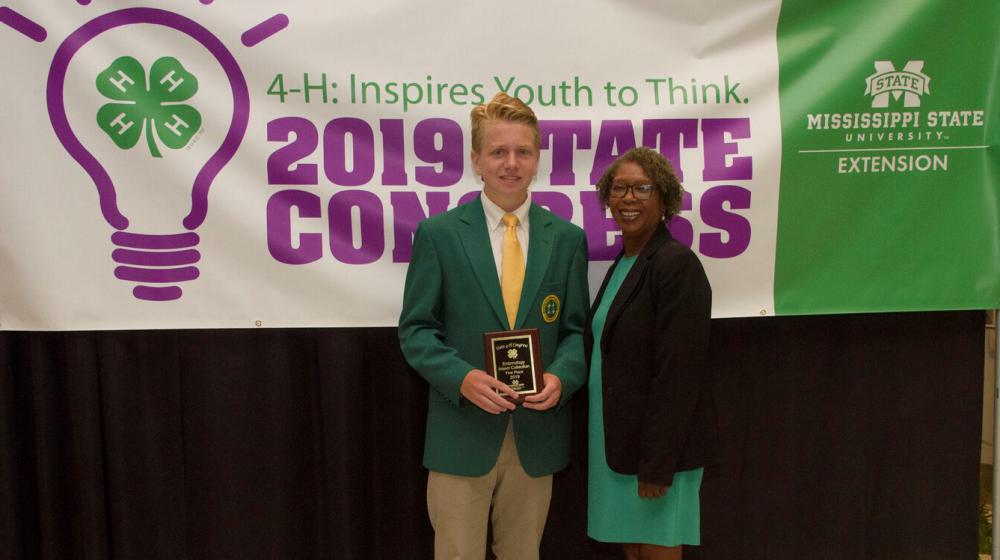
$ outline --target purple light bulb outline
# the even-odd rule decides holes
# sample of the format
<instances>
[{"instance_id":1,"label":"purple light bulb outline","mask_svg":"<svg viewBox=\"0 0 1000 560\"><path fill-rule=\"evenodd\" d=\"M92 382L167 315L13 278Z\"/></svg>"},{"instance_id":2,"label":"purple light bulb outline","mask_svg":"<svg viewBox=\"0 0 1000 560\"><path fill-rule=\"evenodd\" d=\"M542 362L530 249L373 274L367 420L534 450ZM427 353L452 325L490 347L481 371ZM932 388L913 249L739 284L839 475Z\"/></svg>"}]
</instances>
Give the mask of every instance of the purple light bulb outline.
<instances>
[{"instance_id":1,"label":"purple light bulb outline","mask_svg":"<svg viewBox=\"0 0 1000 560\"><path fill-rule=\"evenodd\" d=\"M197 268L191 266L201 258L193 248L200 240L195 232L167 235L154 235L124 232L130 222L118 209L114 183L105 169L77 138L69 125L64 103L64 90L67 68L74 55L88 42L106 31L122 26L142 23L166 26L186 34L206 48L218 61L226 74L233 93L233 115L224 141L195 176L191 194L192 208L181 224L190 231L202 225L207 213L207 196L212 182L225 165L233 158L243 139L248 125L250 104L247 83L235 58L219 39L204 27L189 18L165 10L150 8L128 8L98 16L71 33L56 50L49 73L46 90L47 108L56 136L70 155L89 175L97 188L102 216L116 230L111 239L120 248L112 254L114 261L123 265L115 269L115 276L122 280L158 284L188 281L198 277ZM176 300L182 296L181 288L174 286L153 286L139 285L132 290L137 299L156 301ZM175 268L148 268L170 266Z\"/></svg>"},{"instance_id":2,"label":"purple light bulb outline","mask_svg":"<svg viewBox=\"0 0 1000 560\"><path fill-rule=\"evenodd\" d=\"M67 151L92 178L99 193L101 209L106 221L120 231L128 226L128 219L118 210L113 182L104 168L82 144L72 131L67 118L64 103L64 83L68 66L73 56L88 42L106 31L126 25L146 23L169 27L188 35L201 44L217 59L226 74L233 92L233 114L228 133L219 148L202 168L194 180L191 211L183 220L183 226L191 231L201 225L207 213L207 196L211 183L224 166L232 159L240 145L246 131L249 118L249 93L247 83L235 58L222 42L203 26L184 16L164 10L152 8L129 8L108 13L97 17L70 34L58 48L54 56L47 83L46 94L49 115L56 135Z\"/></svg>"}]
</instances>

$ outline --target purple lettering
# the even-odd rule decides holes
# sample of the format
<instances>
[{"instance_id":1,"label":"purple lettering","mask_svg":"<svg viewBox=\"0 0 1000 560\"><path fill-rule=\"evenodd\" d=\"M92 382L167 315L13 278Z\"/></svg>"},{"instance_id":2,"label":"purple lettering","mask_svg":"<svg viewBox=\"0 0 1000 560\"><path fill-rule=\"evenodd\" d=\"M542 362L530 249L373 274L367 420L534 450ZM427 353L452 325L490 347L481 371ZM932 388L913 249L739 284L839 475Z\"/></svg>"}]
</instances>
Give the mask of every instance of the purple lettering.
<instances>
[{"instance_id":1,"label":"purple lettering","mask_svg":"<svg viewBox=\"0 0 1000 560\"><path fill-rule=\"evenodd\" d=\"M409 262L412 255L413 234L419 222L427 217L439 214L447 210L450 198L450 191L426 192L428 212L424 213L418 194L411 192L391 192L390 197L390 202L393 212L393 232L394 246L392 252L392 262Z\"/></svg>"},{"instance_id":2,"label":"purple lettering","mask_svg":"<svg viewBox=\"0 0 1000 560\"><path fill-rule=\"evenodd\" d=\"M297 164L300 160L312 154L318 146L318 131L311 121L300 117L283 117L267 122L267 140L271 142L287 142L294 134L294 139L286 145L274 151L266 161L268 184L275 185L318 185L317 164Z\"/></svg>"},{"instance_id":3,"label":"purple lettering","mask_svg":"<svg viewBox=\"0 0 1000 560\"><path fill-rule=\"evenodd\" d=\"M366 121L356 118L345 117L331 120L324 129L324 167L327 178L334 184L342 186L357 186L367 184L374 177L374 132ZM349 158L346 152L346 136L351 135L352 152ZM350 160L352 169L348 170L348 158Z\"/></svg>"},{"instance_id":4,"label":"purple lettering","mask_svg":"<svg viewBox=\"0 0 1000 560\"><path fill-rule=\"evenodd\" d=\"M471 201L478 196L479 196L481 191L471 191L466 193L459 198L457 205L465 204Z\"/></svg>"},{"instance_id":5,"label":"purple lettering","mask_svg":"<svg viewBox=\"0 0 1000 560\"><path fill-rule=\"evenodd\" d=\"M621 250L621 234L612 236L612 242L608 242L608 233L619 231L618 225L610 215L606 208L602 208L597 192L580 192L580 199L583 209L583 222L589 250L589 260L593 261L600 260L613 260Z\"/></svg>"},{"instance_id":6,"label":"purple lettering","mask_svg":"<svg viewBox=\"0 0 1000 560\"><path fill-rule=\"evenodd\" d=\"M537 204L544 207L554 214L567 221L572 220L573 212L573 207L572 202L568 195L560 192L532 192L532 201Z\"/></svg>"},{"instance_id":7,"label":"purple lettering","mask_svg":"<svg viewBox=\"0 0 1000 560\"><path fill-rule=\"evenodd\" d=\"M549 181L551 185L575 185L575 175L573 170L574 154L574 149L591 149L591 122L587 120L539 120L541 148L552 150L552 169Z\"/></svg>"},{"instance_id":8,"label":"purple lettering","mask_svg":"<svg viewBox=\"0 0 1000 560\"><path fill-rule=\"evenodd\" d=\"M679 181L683 182L684 176L681 165L680 148L694 148L698 147L697 130L698 119L645 119L643 123L643 145L657 150L670 162Z\"/></svg>"},{"instance_id":9,"label":"purple lettering","mask_svg":"<svg viewBox=\"0 0 1000 560\"><path fill-rule=\"evenodd\" d=\"M330 237L329 244L331 252L336 259L347 264L369 264L379 259L384 251L385 243L383 209L380 199L372 192L361 190L346 190L335 194L330 198L328 209ZM354 207L358 209L360 242L356 248L354 237L354 221L352 216Z\"/></svg>"},{"instance_id":10,"label":"purple lettering","mask_svg":"<svg viewBox=\"0 0 1000 560\"><path fill-rule=\"evenodd\" d=\"M415 177L420 184L437 187L443 187L456 184L462 177L464 170L463 135L461 126L453 120L442 118L432 118L419 121L414 130L414 146L416 157L427 163L442 164L440 171L434 166L416 166ZM441 140L440 149L436 144L439 136Z\"/></svg>"},{"instance_id":11,"label":"purple lettering","mask_svg":"<svg viewBox=\"0 0 1000 560\"><path fill-rule=\"evenodd\" d=\"M590 175L590 185L596 185L605 170L616 159L621 155L636 146L635 134L630 120L602 120L601 124L597 146L595 150L593 165Z\"/></svg>"},{"instance_id":12,"label":"purple lettering","mask_svg":"<svg viewBox=\"0 0 1000 560\"><path fill-rule=\"evenodd\" d=\"M749 138L750 134L749 118L707 118L702 120L701 126L704 138L704 161L703 180L708 181L731 180L752 180L752 158L748 156L732 157L732 165L726 166L727 156L739 153L739 145L735 142L726 142L726 133L734 140Z\"/></svg>"},{"instance_id":13,"label":"purple lettering","mask_svg":"<svg viewBox=\"0 0 1000 560\"><path fill-rule=\"evenodd\" d=\"M266 213L267 244L269 252L274 259L282 263L294 265L310 263L319 260L323 255L322 234L316 233L303 233L298 236L298 248L293 243L291 221L292 208L297 209L299 218L317 218L321 216L321 202L319 197L313 193L297 190L284 190L273 194L268 201Z\"/></svg>"},{"instance_id":14,"label":"purple lettering","mask_svg":"<svg viewBox=\"0 0 1000 560\"><path fill-rule=\"evenodd\" d=\"M383 171L381 175L381 185L407 185L408 178L405 168L405 147L403 119L381 119L379 123L383 147Z\"/></svg>"},{"instance_id":15,"label":"purple lettering","mask_svg":"<svg viewBox=\"0 0 1000 560\"><path fill-rule=\"evenodd\" d=\"M693 227L691 223L679 213L669 220L667 226L672 236L678 241L691 248L693 241ZM682 195L681 211L690 211L692 208L692 194L686 190Z\"/></svg>"},{"instance_id":16,"label":"purple lettering","mask_svg":"<svg viewBox=\"0 0 1000 560\"><path fill-rule=\"evenodd\" d=\"M702 233L699 237L699 252L704 255L716 258L731 258L742 254L750 244L751 228L749 221L741 215L727 211L724 206L728 203L729 209L750 209L751 194L749 190L735 185L719 185L706 190L700 201L701 217L705 224L727 232L728 241L723 241L722 233Z\"/></svg>"}]
</instances>

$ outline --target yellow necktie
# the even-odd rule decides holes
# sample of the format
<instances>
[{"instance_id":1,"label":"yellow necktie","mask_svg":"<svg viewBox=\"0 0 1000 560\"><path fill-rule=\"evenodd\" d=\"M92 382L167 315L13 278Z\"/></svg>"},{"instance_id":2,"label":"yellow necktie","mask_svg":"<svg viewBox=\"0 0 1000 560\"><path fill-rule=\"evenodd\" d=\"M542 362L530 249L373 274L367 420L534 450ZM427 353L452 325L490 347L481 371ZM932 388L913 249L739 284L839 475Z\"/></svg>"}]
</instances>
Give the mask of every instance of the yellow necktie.
<instances>
[{"instance_id":1,"label":"yellow necktie","mask_svg":"<svg viewBox=\"0 0 1000 560\"><path fill-rule=\"evenodd\" d=\"M516 228L519 222L516 215L508 213L503 216L502 220L506 227L502 249L501 286L502 296L510 327L512 330L515 324L525 271L525 265L522 250L516 234Z\"/></svg>"}]
</instances>

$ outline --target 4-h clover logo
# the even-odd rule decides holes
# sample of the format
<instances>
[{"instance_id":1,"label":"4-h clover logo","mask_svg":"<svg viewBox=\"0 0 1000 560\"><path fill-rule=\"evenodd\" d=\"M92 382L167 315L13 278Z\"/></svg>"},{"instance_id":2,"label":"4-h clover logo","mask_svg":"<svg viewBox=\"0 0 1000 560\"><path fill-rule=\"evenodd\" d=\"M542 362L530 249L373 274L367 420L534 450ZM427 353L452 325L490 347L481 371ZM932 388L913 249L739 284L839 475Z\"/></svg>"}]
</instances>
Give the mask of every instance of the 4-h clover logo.
<instances>
[{"instance_id":1,"label":"4-h clover logo","mask_svg":"<svg viewBox=\"0 0 1000 560\"><path fill-rule=\"evenodd\" d=\"M517 349L512 348L507 350L507 357L510 359L515 359L518 357L518 353Z\"/></svg>"},{"instance_id":2,"label":"4-h clover logo","mask_svg":"<svg viewBox=\"0 0 1000 560\"><path fill-rule=\"evenodd\" d=\"M117 59L96 77L97 90L105 97L115 101L104 105L98 110L97 121L100 128L122 149L130 149L136 145L144 129L148 147L153 157L162 157L157 145L157 139L168 148L177 149L184 147L201 127L201 115L195 108L182 103L195 95L198 89L197 77L186 71L178 60L172 57L163 57L155 61L150 69L148 85L145 70L139 61L129 55Z\"/></svg>"}]
</instances>

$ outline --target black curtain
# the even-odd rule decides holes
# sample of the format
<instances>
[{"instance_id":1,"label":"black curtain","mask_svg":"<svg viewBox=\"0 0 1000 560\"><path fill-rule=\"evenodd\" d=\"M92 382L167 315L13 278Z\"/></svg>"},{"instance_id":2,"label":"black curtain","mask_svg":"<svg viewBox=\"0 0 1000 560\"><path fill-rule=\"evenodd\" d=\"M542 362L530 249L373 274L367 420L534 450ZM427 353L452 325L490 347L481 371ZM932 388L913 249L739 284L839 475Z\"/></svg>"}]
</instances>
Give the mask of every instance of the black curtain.
<instances>
[{"instance_id":1,"label":"black curtain","mask_svg":"<svg viewBox=\"0 0 1000 560\"><path fill-rule=\"evenodd\" d=\"M393 328L0 333L0 557L15 559L430 559L433 539L424 509L425 471L421 465L427 385L404 365ZM978 471L981 419L984 325L982 312L951 312L714 320L712 370L720 423L722 463L709 471L703 487L703 545L685 552L692 559L967 559L976 555ZM616 558L617 550L586 539L586 479L580 467L558 474L541 556L547 559Z\"/></svg>"}]
</instances>

